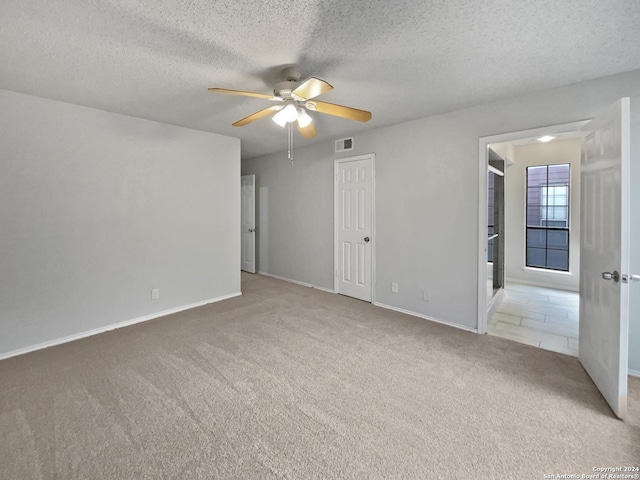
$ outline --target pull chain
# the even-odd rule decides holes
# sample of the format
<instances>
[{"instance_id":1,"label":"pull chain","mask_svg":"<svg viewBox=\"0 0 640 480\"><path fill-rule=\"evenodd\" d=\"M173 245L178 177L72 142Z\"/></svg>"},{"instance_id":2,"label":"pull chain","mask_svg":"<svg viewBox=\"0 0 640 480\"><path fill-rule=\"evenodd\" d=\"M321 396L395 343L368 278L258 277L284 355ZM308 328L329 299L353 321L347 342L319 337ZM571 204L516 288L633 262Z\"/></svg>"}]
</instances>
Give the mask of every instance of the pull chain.
<instances>
[{"instance_id":1,"label":"pull chain","mask_svg":"<svg viewBox=\"0 0 640 480\"><path fill-rule=\"evenodd\" d=\"M291 166L293 166L293 135L292 122L288 122L288 158L291 162Z\"/></svg>"}]
</instances>

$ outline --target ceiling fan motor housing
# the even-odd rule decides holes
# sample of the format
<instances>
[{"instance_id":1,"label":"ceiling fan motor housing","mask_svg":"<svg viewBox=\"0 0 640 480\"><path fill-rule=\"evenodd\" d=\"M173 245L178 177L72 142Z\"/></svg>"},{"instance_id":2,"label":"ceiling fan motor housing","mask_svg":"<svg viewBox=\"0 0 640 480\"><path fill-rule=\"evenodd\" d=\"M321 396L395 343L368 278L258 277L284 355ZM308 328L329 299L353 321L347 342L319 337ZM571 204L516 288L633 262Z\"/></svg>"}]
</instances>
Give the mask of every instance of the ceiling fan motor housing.
<instances>
[{"instance_id":1,"label":"ceiling fan motor housing","mask_svg":"<svg viewBox=\"0 0 640 480\"><path fill-rule=\"evenodd\" d=\"M282 70L282 76L288 81L299 82L300 78L302 77L302 73L294 67L289 67Z\"/></svg>"},{"instance_id":2,"label":"ceiling fan motor housing","mask_svg":"<svg viewBox=\"0 0 640 480\"><path fill-rule=\"evenodd\" d=\"M303 100L300 98L296 98L291 94L299 85L299 81L302 75L300 71L293 67L289 67L282 70L282 75L286 80L277 84L274 89L274 95L279 97L283 99L293 98L296 100Z\"/></svg>"},{"instance_id":3,"label":"ceiling fan motor housing","mask_svg":"<svg viewBox=\"0 0 640 480\"><path fill-rule=\"evenodd\" d=\"M273 92L275 96L279 97L283 99L293 98L292 93L298 85L298 83L294 81L285 81L277 84L276 85Z\"/></svg>"}]
</instances>

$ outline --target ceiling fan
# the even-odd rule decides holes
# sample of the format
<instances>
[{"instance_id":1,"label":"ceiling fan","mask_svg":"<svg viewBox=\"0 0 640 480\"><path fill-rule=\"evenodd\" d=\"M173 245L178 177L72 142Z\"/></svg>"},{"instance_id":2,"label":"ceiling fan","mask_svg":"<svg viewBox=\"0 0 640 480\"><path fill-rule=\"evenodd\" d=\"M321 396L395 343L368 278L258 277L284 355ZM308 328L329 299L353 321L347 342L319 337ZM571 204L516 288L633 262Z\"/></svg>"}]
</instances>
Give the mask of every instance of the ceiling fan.
<instances>
[{"instance_id":1,"label":"ceiling fan","mask_svg":"<svg viewBox=\"0 0 640 480\"><path fill-rule=\"evenodd\" d=\"M307 110L331 115L362 122L368 122L372 117L370 112L340 105L313 100L318 96L333 89L331 85L325 81L312 76L300 84L301 72L291 66L282 71L285 81L278 83L273 90L273 95L220 88L208 88L209 91L228 94L255 97L280 103L261 110L239 120L232 124L235 128L244 126L254 121L273 114L272 120L283 128L289 123L297 122L299 131L304 138L312 138L316 136L316 131Z\"/></svg>"}]
</instances>

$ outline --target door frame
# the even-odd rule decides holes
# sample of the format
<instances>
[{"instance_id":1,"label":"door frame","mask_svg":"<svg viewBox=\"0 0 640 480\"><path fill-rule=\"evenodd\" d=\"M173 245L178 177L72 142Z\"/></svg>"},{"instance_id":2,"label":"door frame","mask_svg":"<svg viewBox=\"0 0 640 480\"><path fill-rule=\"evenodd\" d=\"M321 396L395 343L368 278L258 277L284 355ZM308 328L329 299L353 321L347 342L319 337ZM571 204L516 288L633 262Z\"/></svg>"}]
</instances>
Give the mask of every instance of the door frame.
<instances>
[{"instance_id":1,"label":"door frame","mask_svg":"<svg viewBox=\"0 0 640 480\"><path fill-rule=\"evenodd\" d=\"M487 195L488 150L490 144L517 140L530 137L539 137L544 135L578 131L592 119L578 121L493 135L479 138L479 162L478 221L478 246L477 313L477 333L486 335L488 327L488 304L486 291L487 265L486 257L488 204Z\"/></svg>"},{"instance_id":2,"label":"door frame","mask_svg":"<svg viewBox=\"0 0 640 480\"><path fill-rule=\"evenodd\" d=\"M371 197L371 226L372 230L371 247L371 303L375 305L376 299L375 291L376 279L376 242L377 238L376 229L376 200L376 183L375 160L375 152L361 155L336 159L334 161L334 271L333 275L334 279L333 291L338 294L338 229L338 220L339 216L338 209L338 169L340 164L369 159L371 160L372 174L371 180L372 184Z\"/></svg>"}]
</instances>

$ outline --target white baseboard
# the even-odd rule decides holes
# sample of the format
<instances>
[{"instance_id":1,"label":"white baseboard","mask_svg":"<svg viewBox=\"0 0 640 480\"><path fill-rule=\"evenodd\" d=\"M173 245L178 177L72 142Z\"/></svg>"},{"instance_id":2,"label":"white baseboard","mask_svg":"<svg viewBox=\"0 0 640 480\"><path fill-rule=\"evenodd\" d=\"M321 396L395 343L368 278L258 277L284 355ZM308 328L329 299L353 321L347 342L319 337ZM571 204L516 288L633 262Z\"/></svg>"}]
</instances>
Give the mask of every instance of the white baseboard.
<instances>
[{"instance_id":1,"label":"white baseboard","mask_svg":"<svg viewBox=\"0 0 640 480\"><path fill-rule=\"evenodd\" d=\"M310 288L312 288L330 293L336 293L334 290L321 287L308 283L291 279L286 277L279 276L262 271L258 271L258 274L265 276L292 283Z\"/></svg>"},{"instance_id":2,"label":"white baseboard","mask_svg":"<svg viewBox=\"0 0 640 480\"><path fill-rule=\"evenodd\" d=\"M329 293L336 294L335 290L327 288L315 286L312 287L312 288L323 291Z\"/></svg>"},{"instance_id":3,"label":"white baseboard","mask_svg":"<svg viewBox=\"0 0 640 480\"><path fill-rule=\"evenodd\" d=\"M77 340L109 331L133 325L176 313L213 303L239 296L243 293L238 292L198 302L188 305L178 307L147 315L83 332L67 336L5 353L0 354L0 361L12 357Z\"/></svg>"},{"instance_id":4,"label":"white baseboard","mask_svg":"<svg viewBox=\"0 0 640 480\"><path fill-rule=\"evenodd\" d=\"M425 315L415 312L392 306L377 302L372 303L376 306L406 314L424 319L437 323L445 325L473 333L477 333L477 329L475 329L465 326L453 323L438 319Z\"/></svg>"},{"instance_id":5,"label":"white baseboard","mask_svg":"<svg viewBox=\"0 0 640 480\"><path fill-rule=\"evenodd\" d=\"M640 371L629 369L628 371L628 375L631 376L635 377L640 378Z\"/></svg>"},{"instance_id":6,"label":"white baseboard","mask_svg":"<svg viewBox=\"0 0 640 480\"><path fill-rule=\"evenodd\" d=\"M504 299L506 294L504 288L500 288L499 290L492 298L488 303L487 311L488 309L487 318L489 320L497 310Z\"/></svg>"},{"instance_id":7,"label":"white baseboard","mask_svg":"<svg viewBox=\"0 0 640 480\"><path fill-rule=\"evenodd\" d=\"M579 289L559 285L548 282L531 280L518 278L505 277L505 283L516 283L529 285L558 290L575 292L579 292Z\"/></svg>"}]
</instances>

